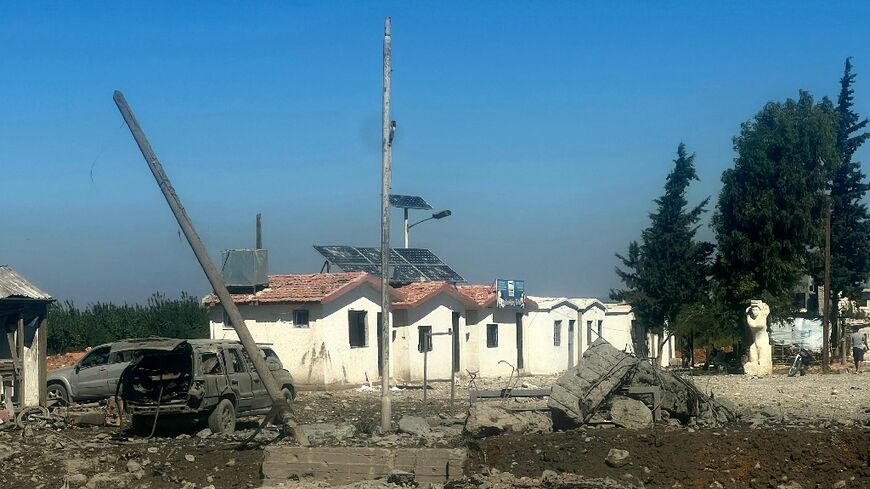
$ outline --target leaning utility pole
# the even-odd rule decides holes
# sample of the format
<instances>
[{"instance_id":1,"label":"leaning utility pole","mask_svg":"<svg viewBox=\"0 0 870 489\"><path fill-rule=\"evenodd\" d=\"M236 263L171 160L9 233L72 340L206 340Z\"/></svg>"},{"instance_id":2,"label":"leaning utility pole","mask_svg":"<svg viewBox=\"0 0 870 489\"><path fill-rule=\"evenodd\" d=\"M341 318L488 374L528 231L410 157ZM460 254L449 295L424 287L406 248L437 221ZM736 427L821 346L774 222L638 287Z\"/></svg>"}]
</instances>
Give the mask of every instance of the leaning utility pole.
<instances>
[{"instance_id":1,"label":"leaning utility pole","mask_svg":"<svg viewBox=\"0 0 870 489\"><path fill-rule=\"evenodd\" d=\"M389 220L390 216L389 197L391 186L391 148L393 137L393 124L390 118L391 58L391 21L388 16L385 20L383 50L382 149L381 228L381 286L382 304L380 345L381 351L381 378L382 382L381 397L381 427L384 433L391 431L391 403L389 387L390 371L390 305L389 282L389 258L390 254L389 235Z\"/></svg>"},{"instance_id":2,"label":"leaning utility pole","mask_svg":"<svg viewBox=\"0 0 870 489\"><path fill-rule=\"evenodd\" d=\"M823 344L822 371L829 371L831 355L829 342L830 330L831 287L831 204L829 196L826 201L825 232L824 280L823 319Z\"/></svg>"},{"instance_id":3,"label":"leaning utility pole","mask_svg":"<svg viewBox=\"0 0 870 489\"><path fill-rule=\"evenodd\" d=\"M219 273L194 227L162 166L123 95L120 91L115 91L113 98L142 154L185 236L227 315L254 367L273 402L273 415L286 424L291 421L286 417L290 414L289 406L258 348ZM295 436L300 437L298 431Z\"/></svg>"}]
</instances>

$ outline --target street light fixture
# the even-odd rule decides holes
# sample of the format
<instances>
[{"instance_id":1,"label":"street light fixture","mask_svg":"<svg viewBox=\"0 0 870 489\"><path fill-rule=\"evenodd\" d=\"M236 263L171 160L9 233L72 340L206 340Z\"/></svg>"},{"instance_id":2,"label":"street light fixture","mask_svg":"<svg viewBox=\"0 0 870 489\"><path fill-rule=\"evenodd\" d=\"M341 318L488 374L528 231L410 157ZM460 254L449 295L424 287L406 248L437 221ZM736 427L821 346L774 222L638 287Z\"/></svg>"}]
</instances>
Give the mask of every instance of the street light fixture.
<instances>
[{"instance_id":1,"label":"street light fixture","mask_svg":"<svg viewBox=\"0 0 870 489\"><path fill-rule=\"evenodd\" d=\"M409 225L409 209L430 210L433 208L421 197L417 196L390 194L390 204L394 207L403 209L404 213L404 248L409 248L409 232L410 228L429 220L437 220L445 218L453 213L449 210L443 210L432 214L430 217Z\"/></svg>"},{"instance_id":2,"label":"street light fixture","mask_svg":"<svg viewBox=\"0 0 870 489\"><path fill-rule=\"evenodd\" d=\"M443 210L436 213L434 213L429 217L415 223L408 225L407 217L405 221L404 244L404 248L409 248L409 232L410 228L427 221L432 220L439 220L447 217L451 215L453 211L447 210ZM407 216L407 209L406 211L406 216Z\"/></svg>"}]
</instances>

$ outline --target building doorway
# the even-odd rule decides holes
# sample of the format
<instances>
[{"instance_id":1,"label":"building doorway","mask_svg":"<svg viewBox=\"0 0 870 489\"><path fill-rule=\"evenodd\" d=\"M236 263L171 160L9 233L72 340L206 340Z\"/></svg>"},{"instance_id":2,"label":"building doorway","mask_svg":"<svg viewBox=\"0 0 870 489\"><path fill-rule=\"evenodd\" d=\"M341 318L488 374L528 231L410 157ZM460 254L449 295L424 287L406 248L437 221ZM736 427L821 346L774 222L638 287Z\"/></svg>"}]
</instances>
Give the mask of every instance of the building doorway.
<instances>
[{"instance_id":1,"label":"building doorway","mask_svg":"<svg viewBox=\"0 0 870 489\"><path fill-rule=\"evenodd\" d=\"M568 369L572 368L574 365L574 352L575 330L575 320L569 320L568 327L568 342L567 346L568 354Z\"/></svg>"},{"instance_id":2,"label":"building doorway","mask_svg":"<svg viewBox=\"0 0 870 489\"><path fill-rule=\"evenodd\" d=\"M377 314L376 333L378 372L379 377L383 378L383 345L382 347L383 339L383 333L381 325L383 315L380 311Z\"/></svg>"},{"instance_id":3,"label":"building doorway","mask_svg":"<svg viewBox=\"0 0 870 489\"><path fill-rule=\"evenodd\" d=\"M457 312L452 312L452 334L453 356L453 372L460 372L460 320L461 314Z\"/></svg>"},{"instance_id":4,"label":"building doorway","mask_svg":"<svg viewBox=\"0 0 870 489\"><path fill-rule=\"evenodd\" d=\"M523 355L523 313L516 313L516 346L517 350L516 369L520 370L524 368Z\"/></svg>"}]
</instances>

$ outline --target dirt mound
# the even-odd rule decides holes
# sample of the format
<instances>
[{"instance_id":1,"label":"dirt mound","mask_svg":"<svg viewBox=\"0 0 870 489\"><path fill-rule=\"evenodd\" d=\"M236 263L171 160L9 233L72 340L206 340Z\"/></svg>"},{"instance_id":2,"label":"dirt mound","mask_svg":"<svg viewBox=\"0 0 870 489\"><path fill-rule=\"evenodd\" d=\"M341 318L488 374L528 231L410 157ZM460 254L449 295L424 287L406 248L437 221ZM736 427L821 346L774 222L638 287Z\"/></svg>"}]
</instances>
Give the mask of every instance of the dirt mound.
<instances>
[{"instance_id":1,"label":"dirt mound","mask_svg":"<svg viewBox=\"0 0 870 489\"><path fill-rule=\"evenodd\" d=\"M789 481L795 481L806 487L829 487L842 479L850 487L870 482L870 431L860 428L843 428L834 430L776 427L753 429L740 427L693 431L681 429L652 431L632 431L617 429L601 429L543 434L505 435L484 440L469 450L468 471L483 473L490 467L519 476L538 477L546 470L575 473L588 477L609 478L636 484L641 481L645 487L671 487L677 482L687 489L706 489L718 482L726 487L776 487ZM619 468L611 468L604 462L611 447L629 451L629 464Z\"/></svg>"},{"instance_id":2,"label":"dirt mound","mask_svg":"<svg viewBox=\"0 0 870 489\"><path fill-rule=\"evenodd\" d=\"M88 352L87 351L64 353L66 354L52 355L47 357L47 366L48 370L52 370L60 368L67 367L72 365L84 356Z\"/></svg>"}]
</instances>

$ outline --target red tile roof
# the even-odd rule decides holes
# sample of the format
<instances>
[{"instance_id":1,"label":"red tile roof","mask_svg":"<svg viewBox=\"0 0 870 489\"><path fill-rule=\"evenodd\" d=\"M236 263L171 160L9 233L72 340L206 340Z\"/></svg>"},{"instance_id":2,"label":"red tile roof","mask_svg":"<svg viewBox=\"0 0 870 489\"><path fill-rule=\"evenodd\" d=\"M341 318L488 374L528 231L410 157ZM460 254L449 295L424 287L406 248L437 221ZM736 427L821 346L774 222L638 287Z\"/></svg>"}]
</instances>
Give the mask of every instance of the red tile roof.
<instances>
[{"instance_id":1,"label":"red tile roof","mask_svg":"<svg viewBox=\"0 0 870 489\"><path fill-rule=\"evenodd\" d=\"M393 304L396 309L406 309L416 307L435 297L442 292L447 294L457 299L462 302L468 307L474 308L477 305L469 297L459 291L456 286L450 283L442 281L433 281L429 282L415 282L404 285L396 289L403 299Z\"/></svg>"},{"instance_id":2,"label":"red tile roof","mask_svg":"<svg viewBox=\"0 0 870 489\"><path fill-rule=\"evenodd\" d=\"M466 296L480 307L485 307L495 301L495 285L493 284L486 285L476 284L470 284L466 285L461 285L457 286L459 292Z\"/></svg>"},{"instance_id":3,"label":"red tile roof","mask_svg":"<svg viewBox=\"0 0 870 489\"><path fill-rule=\"evenodd\" d=\"M268 276L268 287L251 294L232 294L234 302L238 304L273 303L327 303L362 284L367 283L380 288L380 279L364 272L348 272L344 273L273 275ZM203 303L206 307L220 304L218 299L214 294L210 294L203 299Z\"/></svg>"},{"instance_id":4,"label":"red tile roof","mask_svg":"<svg viewBox=\"0 0 870 489\"><path fill-rule=\"evenodd\" d=\"M457 286L458 291L470 299L480 309L492 306L496 303L496 291L495 284L468 284ZM526 309L537 309L538 305L532 300L526 297L525 302Z\"/></svg>"}]
</instances>

